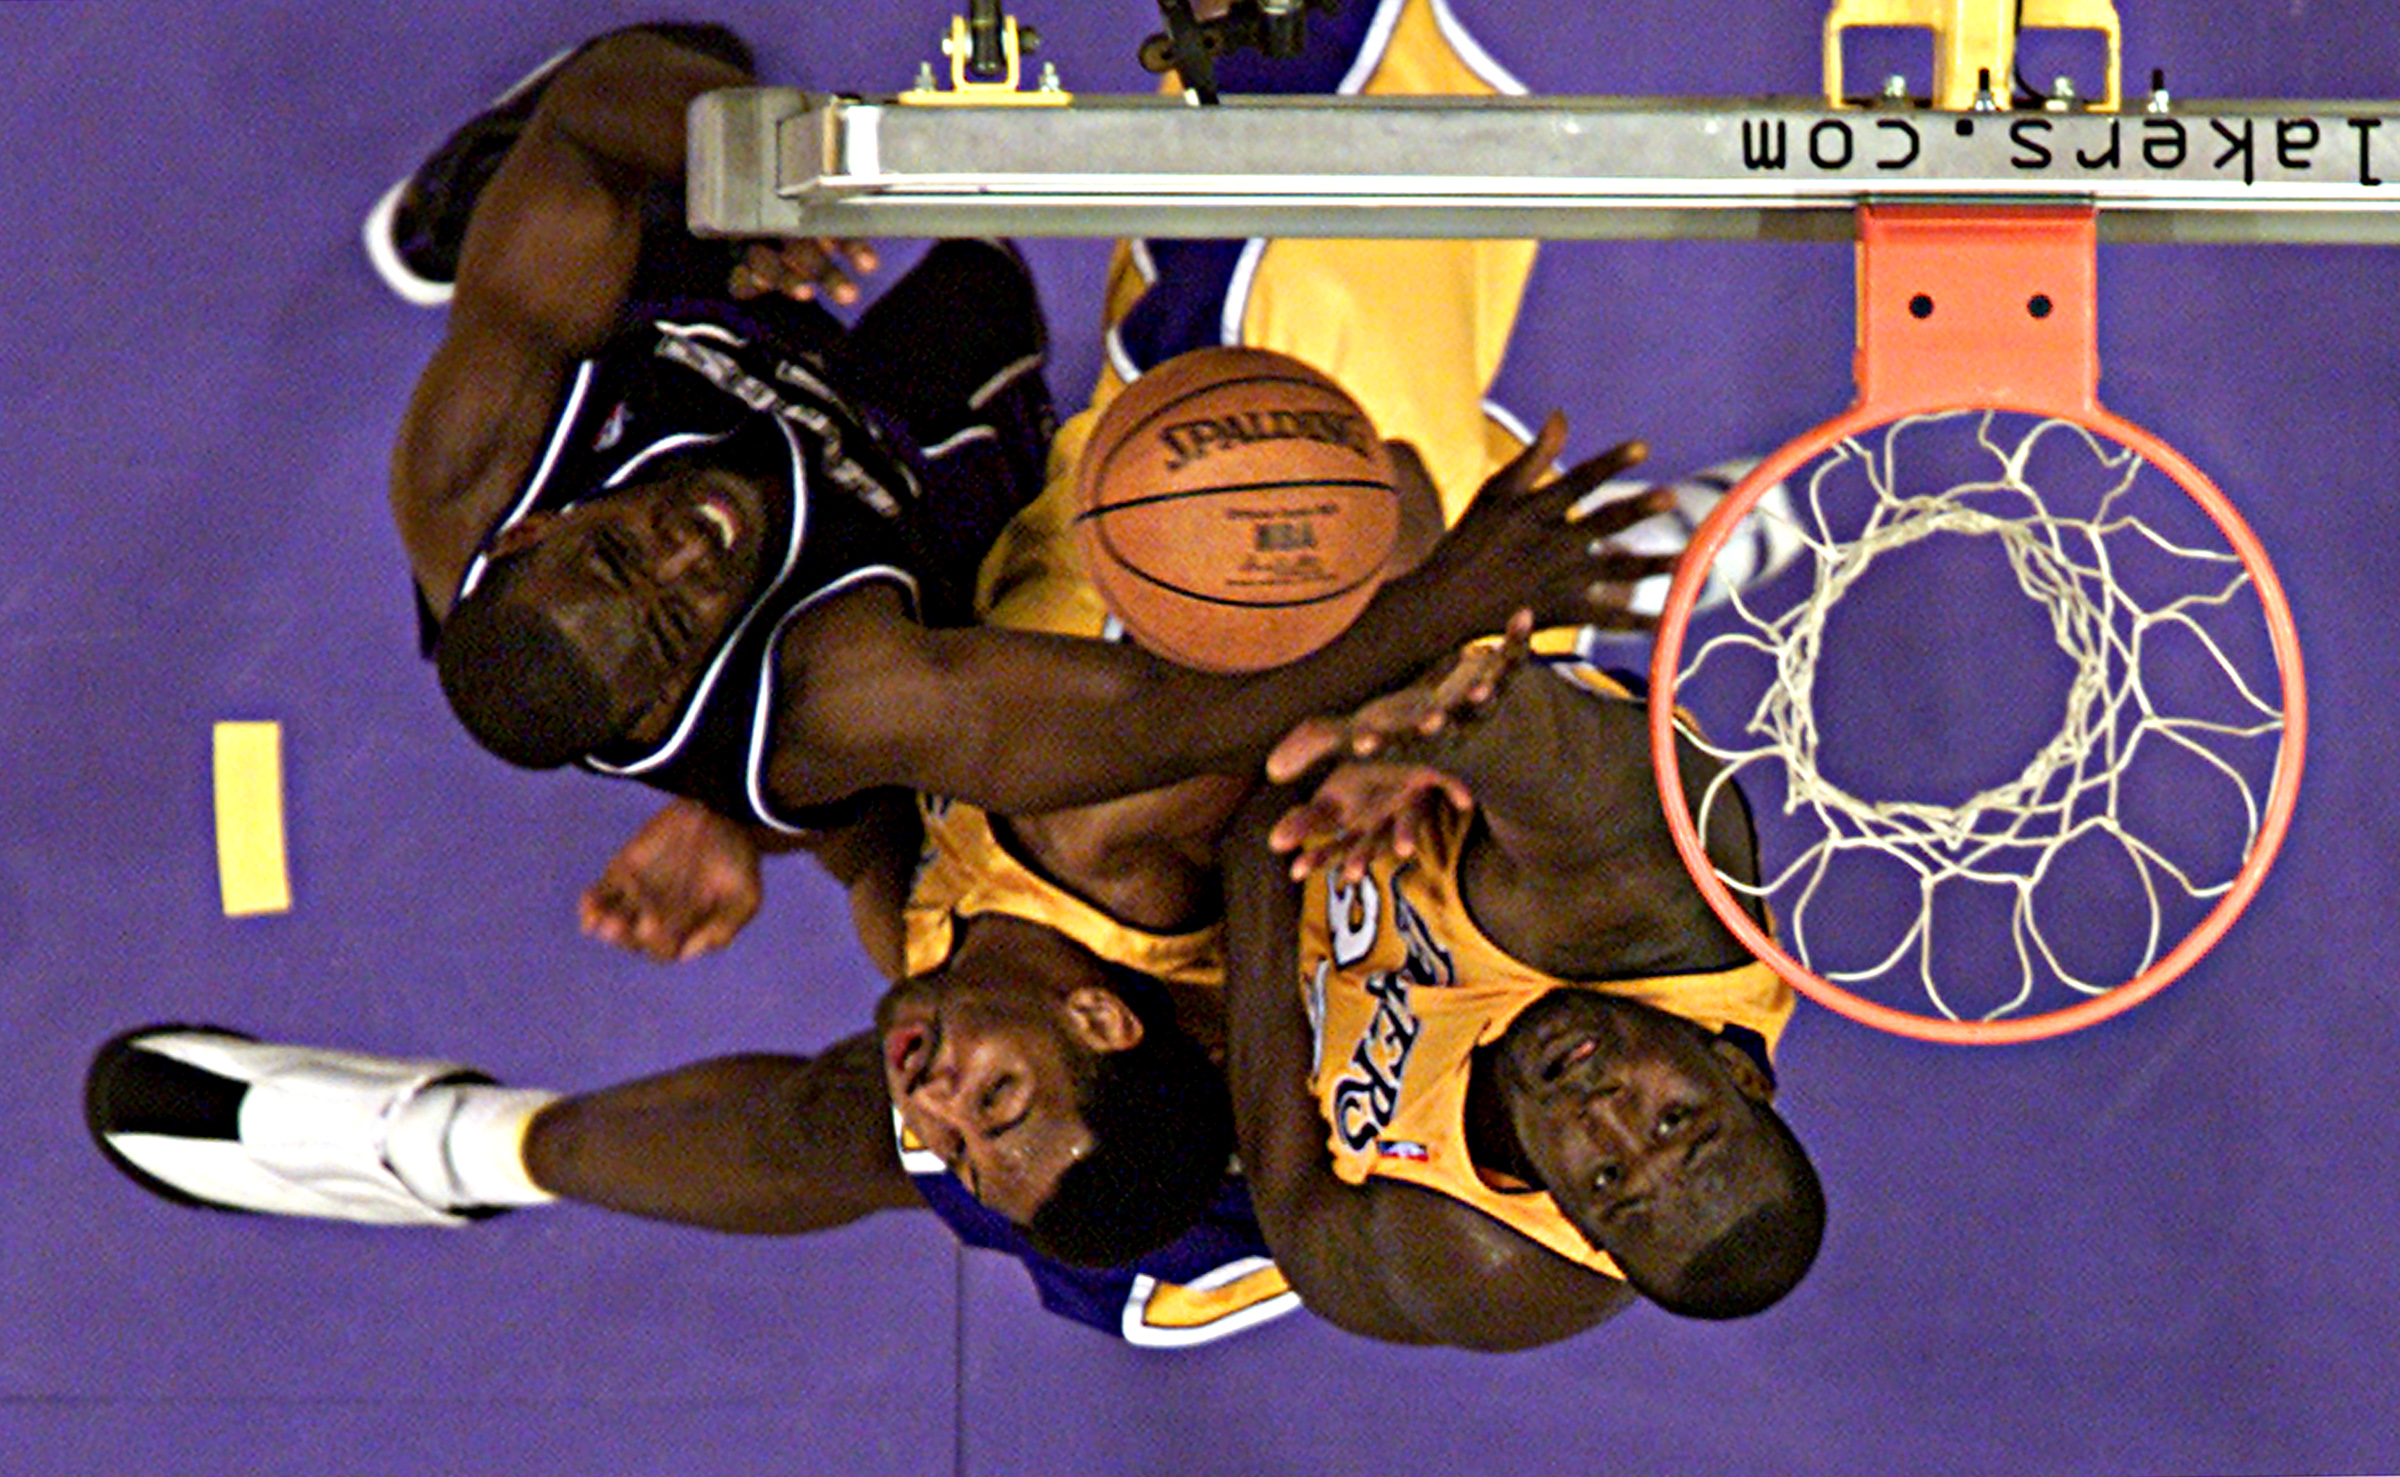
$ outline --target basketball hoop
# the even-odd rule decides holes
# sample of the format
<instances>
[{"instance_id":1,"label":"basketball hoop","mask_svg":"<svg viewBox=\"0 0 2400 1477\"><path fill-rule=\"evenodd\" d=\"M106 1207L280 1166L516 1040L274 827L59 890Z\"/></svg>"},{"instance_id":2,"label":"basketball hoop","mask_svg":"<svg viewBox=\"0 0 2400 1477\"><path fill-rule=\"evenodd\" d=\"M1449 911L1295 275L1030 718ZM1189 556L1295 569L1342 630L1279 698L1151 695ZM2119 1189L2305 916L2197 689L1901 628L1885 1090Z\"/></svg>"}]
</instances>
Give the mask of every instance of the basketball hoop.
<instances>
[{"instance_id":1,"label":"basketball hoop","mask_svg":"<svg viewBox=\"0 0 2400 1477\"><path fill-rule=\"evenodd\" d=\"M1740 939L1802 992L1861 1023L1925 1040L1991 1044L2053 1036L2106 1019L2157 993L2215 944L2255 893L2287 828L2300 780L2306 722L2300 655L2287 601L2259 542L2208 477L2162 440L2101 408L2097 395L2094 211L2087 207L1867 206L1860 208L1858 403L1761 462L1696 533L1660 614L1650 711L1654 766L1678 850L1713 909ZM1965 601L1975 652L2032 651L2027 676L1982 707L1995 718L2060 711L2056 731L1947 788L1838 751L1842 688L1867 689ZM1794 569L1694 618L1718 554L1767 491L1787 482L1803 555ZM1738 781L1760 832L1757 882L1724 876L1699 839ZM1880 636L1840 604L1890 583L1896 566L1942 582L1907 584L1901 618ZM1687 792L1677 733L1720 767ZM1865 631L1883 646L1873 661L1827 659ZM1973 749L1979 735L1947 729L1935 738L1944 751ZM1700 713L1710 738L1677 728L1678 704ZM1771 907L1781 938L1754 921L1743 898ZM2030 634L2010 647L2007 620L2022 615ZM1985 587L1965 577L1980 561L1995 572Z\"/></svg>"}]
</instances>

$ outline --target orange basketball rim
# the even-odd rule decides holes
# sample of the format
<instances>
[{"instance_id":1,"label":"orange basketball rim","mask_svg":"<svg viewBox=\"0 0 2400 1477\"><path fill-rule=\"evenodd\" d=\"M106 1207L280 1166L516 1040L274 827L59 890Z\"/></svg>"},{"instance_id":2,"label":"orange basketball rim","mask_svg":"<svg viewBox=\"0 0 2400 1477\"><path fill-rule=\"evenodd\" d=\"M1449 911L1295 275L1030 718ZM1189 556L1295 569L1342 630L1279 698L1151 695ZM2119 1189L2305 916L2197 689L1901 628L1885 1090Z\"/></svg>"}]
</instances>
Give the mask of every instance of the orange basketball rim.
<instances>
[{"instance_id":1,"label":"orange basketball rim","mask_svg":"<svg viewBox=\"0 0 2400 1477\"><path fill-rule=\"evenodd\" d=\"M1760 464L1696 532L1665 603L1656 640L1649 719L1655 772L1677 849L1711 907L1737 937L1798 990L1844 1016L1918 1040L2001 1044L2054 1036L2112 1017L2161 990L2218 941L2254 895L2289 825L2304 757L2306 716L2300 652L2288 604L2258 539L2205 474L2161 439L2103 409L2097 398L2095 213L2089 206L1987 207L1870 204L1859 211L1857 401L1848 411L1799 437ZM2217 528L2254 589L2280 680L2279 747L2238 873L2205 894L2214 903L2180 941L2151 949L2143 967L2119 984L2044 1013L1967 1020L1947 1014L1937 993L1931 1013L1874 1001L1828 979L1753 920L1706 854L1684 790L1676 739L1676 710L1687 634L1715 556L1766 491L1870 428L1931 414L1980 408L2075 425L2128 448L2178 485ZM1919 925L1932 929L1930 902Z\"/></svg>"}]
</instances>

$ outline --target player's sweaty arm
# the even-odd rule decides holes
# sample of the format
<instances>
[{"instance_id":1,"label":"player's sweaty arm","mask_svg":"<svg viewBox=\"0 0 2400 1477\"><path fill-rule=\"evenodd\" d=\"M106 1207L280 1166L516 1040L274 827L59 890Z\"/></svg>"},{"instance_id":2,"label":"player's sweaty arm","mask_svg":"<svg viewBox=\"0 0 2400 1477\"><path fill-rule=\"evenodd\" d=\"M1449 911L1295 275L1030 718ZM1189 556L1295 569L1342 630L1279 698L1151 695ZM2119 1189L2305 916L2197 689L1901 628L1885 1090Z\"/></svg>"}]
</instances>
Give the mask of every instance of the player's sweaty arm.
<instances>
[{"instance_id":1,"label":"player's sweaty arm","mask_svg":"<svg viewBox=\"0 0 2400 1477\"><path fill-rule=\"evenodd\" d=\"M1253 770L1283 731L1309 714L1350 705L1399 682L1473 634L1497 628L1521 605L1556 620L1618 620L1633 581L1672 562L1617 553L1599 540L1655 510L1641 499L1612 505L1574 525L1564 515L1582 494L1638 458L1639 447L1620 447L1545 483L1536 483L1564 441L1564 422L1554 416L1530 450L1486 483L1471 508L1417 570L1384 586L1344 636L1300 661L1262 673L1228 676L1179 667L1125 646L990 629L928 630L894 619L888 593L862 591L819 608L785 637L770 786L787 806L820 803L861 787L889 784L954 796L1002 813L1046 811L1106 799L1204 774Z\"/></svg>"},{"instance_id":2,"label":"player's sweaty arm","mask_svg":"<svg viewBox=\"0 0 2400 1477\"><path fill-rule=\"evenodd\" d=\"M681 176L684 167L685 109L700 92L747 83L749 75L656 35L632 31L602 40L567 64L553 79L518 140L476 202L465 236L447 332L412 396L395 452L390 502L420 585L438 614L445 611L477 542L530 466L566 369L613 330L641 248L641 196L652 184Z\"/></svg>"},{"instance_id":3,"label":"player's sweaty arm","mask_svg":"<svg viewBox=\"0 0 2400 1477\"><path fill-rule=\"evenodd\" d=\"M722 1058L556 1104L537 1115L525 1147L526 1166L538 1184L559 1195L650 1218L741 1233L792 1234L840 1226L877 1211L922 1205L899 1163L877 1036L870 1031L835 1044L813 1058L755 1055Z\"/></svg>"},{"instance_id":4,"label":"player's sweaty arm","mask_svg":"<svg viewBox=\"0 0 2400 1477\"><path fill-rule=\"evenodd\" d=\"M1480 831L1461 862L1462 881L1484 931L1508 953L1546 972L1570 979L1725 968L1747 957L1692 886L1665 826L1651 764L1646 706L1599 696L1534 661L1500 671L1492 696L1429 733L1360 722L1327 726L1314 746L1282 745L1269 764L1278 773L1291 769L1293 756L1373 730L1374 765L1427 766L1462 781L1476 803ZM1753 846L1746 809L1736 791L1719 796L1708 844L1719 866L1735 877L1754 876ZM1718 769L1686 739L1680 757L1690 802ZM1300 839L1288 818L1277 839L1287 845Z\"/></svg>"},{"instance_id":5,"label":"player's sweaty arm","mask_svg":"<svg viewBox=\"0 0 2400 1477\"><path fill-rule=\"evenodd\" d=\"M1229 1033L1228 1069L1242 1159L1257 1216L1278 1265L1311 1311L1348 1331L1389 1341L1503 1350L1537 1346L1589 1328L1631 1301L1622 1285L1576 1266L1470 1208L1417 1187L1374 1181L1353 1187L1333 1175L1326 1146L1328 1131L1310 1087L1313 1041L1296 980L1298 892L1265 847L1266 834L1293 797L1287 790L1254 797L1226 839L1224 855Z\"/></svg>"}]
</instances>

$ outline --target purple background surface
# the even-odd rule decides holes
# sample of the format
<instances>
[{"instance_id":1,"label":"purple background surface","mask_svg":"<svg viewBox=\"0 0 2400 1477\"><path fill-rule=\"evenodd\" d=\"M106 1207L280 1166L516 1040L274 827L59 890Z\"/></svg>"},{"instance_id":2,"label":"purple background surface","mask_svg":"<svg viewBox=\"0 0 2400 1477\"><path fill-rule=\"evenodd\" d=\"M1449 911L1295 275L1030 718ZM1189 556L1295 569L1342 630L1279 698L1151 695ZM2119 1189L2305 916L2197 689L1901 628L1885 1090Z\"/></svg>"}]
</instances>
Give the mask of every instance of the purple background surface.
<instances>
[{"instance_id":1,"label":"purple background surface","mask_svg":"<svg viewBox=\"0 0 2400 1477\"><path fill-rule=\"evenodd\" d=\"M13 487L0 541L0 1033L15 1061L0 1086L10 1191L0 1218L0 1470L25 1473L1296 1472L2387 1472L2400 1462L2394 968L2396 662L2387 627L2400 565L2389 456L2400 251L2356 248L2109 248L2102 253L2105 396L2211 469L2277 558L2309 652L2317 721L2303 806L2277 871L2229 939L2174 989L2125 1018L2059 1042L1987 1053L1921 1047L1804 1008L1784 1044L1786 1105L1832 1188L1835 1216L1820 1270L1772 1315L1718 1328L1636 1311L1595 1335L1529 1356L1489 1358L1371 1346L1301 1317L1192 1355L1141 1354L1041 1314L1013 1264L960 1250L928 1215L892 1215L805 1242L747 1241L554 1208L447 1235L209 1217L147 1199L100 1162L78 1120L80 1073L100 1039L153 1019L206 1019L274 1037L467 1059L510 1082L581 1088L732 1048L815 1045L856 1026L876 991L832 888L795 864L773 874L767 914L729 954L669 972L615 956L574 934L574 896L650 806L633 788L507 771L457 736L413 650L404 565L382 501L387 444L439 322L386 296L354 246L366 206L455 122L553 48L651 12L622 0L227 6L36 1L1 5L1 410ZM1848 400L1849 255L1833 246L1555 246L1542 259L1500 396L1521 411L1569 410L1576 454L1640 433L1666 471L1766 449ZM1540 91L1727 95L1812 89L1822 4L1460 2L1492 53ZM2179 96L2330 98L2400 95L2400 29L2374 0L2125 0L2129 77L2163 64ZM209 724L241 717L284 724L294 911L229 921L217 909L209 780ZM932 0L819 10L728 0L774 81L903 86L945 22ZM1071 87L1135 91L1144 5L1027 3ZM1060 347L1052 383L1071 402L1091 381L1100 245L1034 247Z\"/></svg>"}]
</instances>

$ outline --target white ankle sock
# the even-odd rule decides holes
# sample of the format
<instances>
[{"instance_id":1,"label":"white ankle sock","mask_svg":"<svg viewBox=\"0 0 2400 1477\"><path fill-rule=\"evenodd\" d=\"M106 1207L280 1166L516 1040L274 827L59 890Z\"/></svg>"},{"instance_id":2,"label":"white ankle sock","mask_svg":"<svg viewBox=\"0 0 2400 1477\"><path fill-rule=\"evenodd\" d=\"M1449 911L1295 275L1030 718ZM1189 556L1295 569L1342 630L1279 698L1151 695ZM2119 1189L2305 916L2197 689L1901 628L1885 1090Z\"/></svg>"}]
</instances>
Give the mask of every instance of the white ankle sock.
<instances>
[{"instance_id":1,"label":"white ankle sock","mask_svg":"<svg viewBox=\"0 0 2400 1477\"><path fill-rule=\"evenodd\" d=\"M532 1116L561 1095L554 1092L471 1084L439 1084L417 1092L394 1114L387 1142L387 1158L394 1173L418 1196L448 1209L533 1205L557 1198L530 1179L521 1152Z\"/></svg>"}]
</instances>

